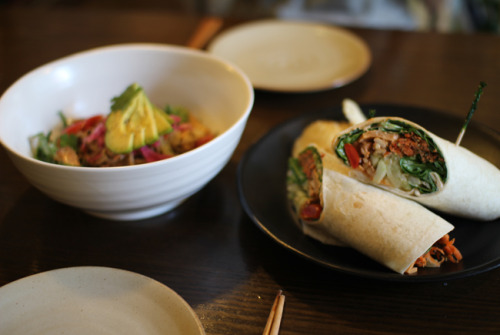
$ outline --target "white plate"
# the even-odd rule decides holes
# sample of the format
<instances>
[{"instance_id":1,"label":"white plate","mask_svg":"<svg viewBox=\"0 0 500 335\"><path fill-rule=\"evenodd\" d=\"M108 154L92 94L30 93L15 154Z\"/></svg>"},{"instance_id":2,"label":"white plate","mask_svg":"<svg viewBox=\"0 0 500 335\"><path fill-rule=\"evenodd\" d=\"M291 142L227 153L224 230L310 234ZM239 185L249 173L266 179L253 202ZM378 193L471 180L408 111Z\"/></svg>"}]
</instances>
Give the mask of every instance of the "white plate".
<instances>
[{"instance_id":1,"label":"white plate","mask_svg":"<svg viewBox=\"0 0 500 335\"><path fill-rule=\"evenodd\" d=\"M255 88L274 91L289 92L301 92L325 90L342 86L356 79L365 73L371 64L371 53L365 42L357 36L347 30L333 26L304 22L272 20L263 20L245 24L229 29L217 36L207 48L208 52L225 59L240 67L248 76Z\"/></svg>"},{"instance_id":2,"label":"white plate","mask_svg":"<svg viewBox=\"0 0 500 335\"><path fill-rule=\"evenodd\" d=\"M8 284L0 288L0 334L18 335L69 334L95 335L130 334L191 334L204 335L204 330L195 313L183 299L171 289L148 277L127 271L103 267L72 267L45 272L27 277Z\"/></svg>"}]
</instances>

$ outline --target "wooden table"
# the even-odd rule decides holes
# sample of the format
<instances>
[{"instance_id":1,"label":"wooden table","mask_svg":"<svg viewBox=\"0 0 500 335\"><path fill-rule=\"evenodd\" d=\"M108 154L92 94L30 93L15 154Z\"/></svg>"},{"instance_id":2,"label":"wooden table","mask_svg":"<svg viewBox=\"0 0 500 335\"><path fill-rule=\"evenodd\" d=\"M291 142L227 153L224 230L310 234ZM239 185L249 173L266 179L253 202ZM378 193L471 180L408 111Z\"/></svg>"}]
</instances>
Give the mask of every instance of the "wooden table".
<instances>
[{"instance_id":1,"label":"wooden table","mask_svg":"<svg viewBox=\"0 0 500 335\"><path fill-rule=\"evenodd\" d=\"M373 52L373 65L363 77L342 88L317 93L287 94L256 91L255 105L242 139L231 161L214 180L175 211L152 219L138 222L112 222L94 218L51 200L29 185L8 160L4 148L0 149L0 285L43 271L64 267L87 265L117 267L150 276L177 291L196 311L208 334L261 334L277 289L285 290L287 298L281 334L324 334L495 333L500 331L500 269L462 279L424 283L401 283L372 280L339 273L309 262L281 247L256 227L243 211L239 202L235 180L237 164L247 149L274 126L286 120L308 112L339 105L346 96L362 103L395 103L420 106L439 110L463 118L467 112L480 79L489 83L473 121L483 123L500 132L500 36L446 34L354 29L365 40ZM60 57L92 47L127 42L186 43L201 18L180 16L164 12L12 9L0 11L0 88L2 92L19 77L33 68ZM227 21L225 29L235 23Z\"/></svg>"}]
</instances>

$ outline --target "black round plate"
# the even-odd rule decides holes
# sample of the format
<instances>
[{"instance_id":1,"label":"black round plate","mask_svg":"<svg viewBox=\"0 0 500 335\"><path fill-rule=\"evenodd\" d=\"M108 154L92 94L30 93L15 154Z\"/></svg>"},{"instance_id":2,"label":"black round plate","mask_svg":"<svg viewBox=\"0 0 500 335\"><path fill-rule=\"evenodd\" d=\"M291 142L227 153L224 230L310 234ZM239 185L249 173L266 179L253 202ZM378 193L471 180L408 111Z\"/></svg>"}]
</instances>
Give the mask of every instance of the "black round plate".
<instances>
[{"instance_id":1,"label":"black round plate","mask_svg":"<svg viewBox=\"0 0 500 335\"><path fill-rule=\"evenodd\" d=\"M455 229L450 235L456 239L455 244L464 257L459 264L445 264L439 268L420 269L417 274L409 276L395 273L352 249L325 245L304 235L295 223L286 197L286 177L287 163L293 143L307 125L313 121L322 119L344 120L342 110L338 107L330 109L306 114L283 123L273 129L250 148L239 163L237 176L240 200L245 211L258 226L274 240L286 248L312 261L341 272L377 279L401 281L425 281L446 280L468 276L490 270L500 266L500 219L488 222L469 220L439 213L445 219L454 225ZM454 142L463 123L461 119L439 112L419 107L390 105L362 105L362 110L366 113L370 110L375 110L377 116L399 116L417 123L439 136ZM461 144L500 167L500 134L484 126L479 125L472 120Z\"/></svg>"}]
</instances>

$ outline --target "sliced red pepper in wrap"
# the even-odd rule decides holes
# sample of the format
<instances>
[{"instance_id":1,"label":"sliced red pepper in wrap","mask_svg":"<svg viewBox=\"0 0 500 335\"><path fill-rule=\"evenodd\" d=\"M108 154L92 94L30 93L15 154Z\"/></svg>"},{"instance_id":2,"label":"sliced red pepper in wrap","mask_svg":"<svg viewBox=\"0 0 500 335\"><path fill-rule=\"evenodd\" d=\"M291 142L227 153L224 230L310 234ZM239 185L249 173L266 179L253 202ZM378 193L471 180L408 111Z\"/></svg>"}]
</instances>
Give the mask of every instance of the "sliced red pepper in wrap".
<instances>
[{"instance_id":1,"label":"sliced red pepper in wrap","mask_svg":"<svg viewBox=\"0 0 500 335\"><path fill-rule=\"evenodd\" d=\"M336 167L338 171L365 183L371 184L443 212L464 217L481 220L493 220L500 217L500 170L492 164L463 147L458 146L431 133L413 122L398 117L376 117L352 126L336 135L332 143L332 149L344 166Z\"/></svg>"}]
</instances>

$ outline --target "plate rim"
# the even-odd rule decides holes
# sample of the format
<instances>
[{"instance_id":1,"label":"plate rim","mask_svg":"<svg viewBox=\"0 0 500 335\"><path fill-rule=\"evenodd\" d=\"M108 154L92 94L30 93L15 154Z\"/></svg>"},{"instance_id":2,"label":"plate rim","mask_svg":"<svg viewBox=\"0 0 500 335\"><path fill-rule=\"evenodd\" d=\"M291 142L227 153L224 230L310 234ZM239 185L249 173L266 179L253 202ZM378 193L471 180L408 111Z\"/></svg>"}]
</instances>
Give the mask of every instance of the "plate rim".
<instances>
[{"instance_id":1,"label":"plate rim","mask_svg":"<svg viewBox=\"0 0 500 335\"><path fill-rule=\"evenodd\" d=\"M242 180L245 166L250 157L258 148L265 141L281 130L295 123L317 120L329 113L330 115L321 119L337 120L337 116L342 117L340 106L331 106L331 107L296 116L282 122L276 125L254 143L251 146L242 157L237 167L237 185L240 202L245 212L254 224L270 238L289 251L303 258L321 266L328 268L337 272L358 277L391 282L430 282L454 280L472 276L487 272L500 267L500 256L483 263L467 269L445 274L405 275L398 274L387 269L388 273L376 273L366 269L354 270L318 259L302 251L280 239L268 229L264 223L255 215L245 197ZM359 104L362 109L387 107L418 110L434 113L444 117L460 119L458 117L437 109L416 105L392 103L376 103ZM471 127L500 139L500 132L493 129L482 123L476 121L468 127ZM320 243L318 240L313 243Z\"/></svg>"},{"instance_id":2,"label":"plate rim","mask_svg":"<svg viewBox=\"0 0 500 335\"><path fill-rule=\"evenodd\" d=\"M366 41L348 28L337 25L308 20L292 19L271 19L262 19L246 22L230 27L219 34L209 43L206 49L209 53L217 57L224 58L224 55L213 52L218 45L235 34L245 31L268 26L293 26L301 28L305 27L309 28L314 27L339 33L362 46L364 50L364 65L350 75L339 78L334 78L327 83L306 88L304 86L296 87L284 87L279 85L256 83L248 76L255 89L273 92L288 93L304 93L319 92L339 88L345 86L358 79L368 72L373 61L373 57L371 49ZM245 71L237 62L228 60L240 68Z\"/></svg>"}]
</instances>

